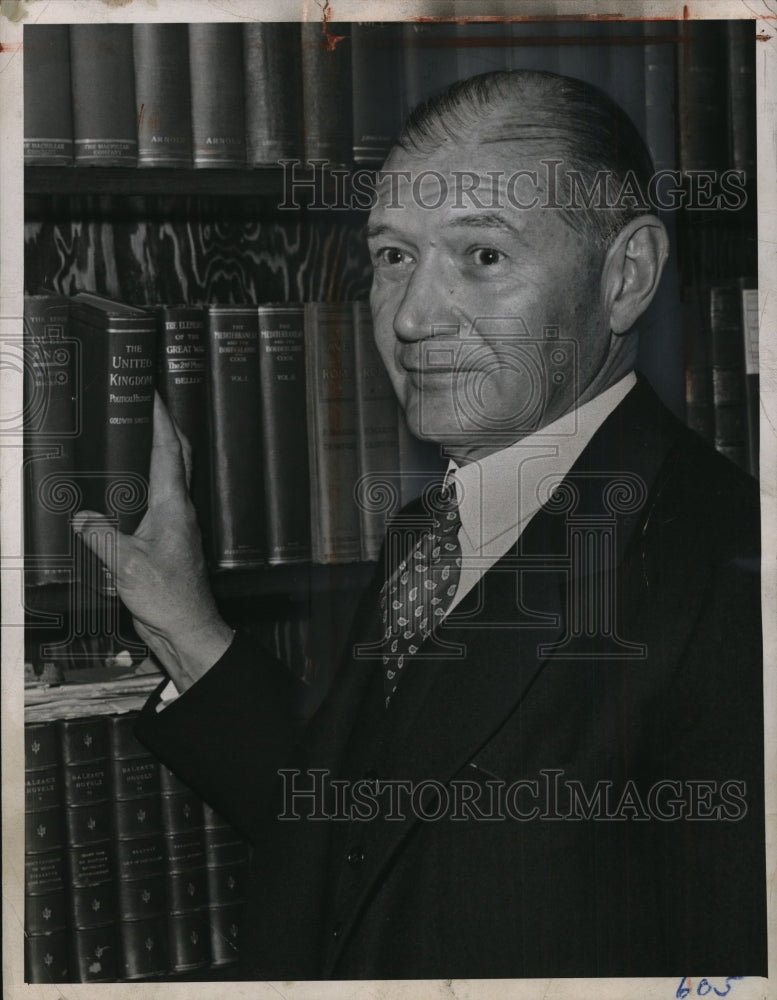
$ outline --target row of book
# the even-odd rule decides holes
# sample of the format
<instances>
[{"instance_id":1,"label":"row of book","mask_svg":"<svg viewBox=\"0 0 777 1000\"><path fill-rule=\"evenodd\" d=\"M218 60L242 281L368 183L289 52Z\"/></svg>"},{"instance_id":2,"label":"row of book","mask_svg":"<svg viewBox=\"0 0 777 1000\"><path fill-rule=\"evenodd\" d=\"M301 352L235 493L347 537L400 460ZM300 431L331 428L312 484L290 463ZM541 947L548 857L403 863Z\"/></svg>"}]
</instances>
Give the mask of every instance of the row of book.
<instances>
[{"instance_id":1,"label":"row of book","mask_svg":"<svg viewBox=\"0 0 777 1000\"><path fill-rule=\"evenodd\" d=\"M731 166L755 175L755 92L753 23L746 21L613 25L490 21L483 23L287 23L26 25L25 30L25 160L28 164L234 167L271 165L282 159L322 159L338 165L380 163L410 109L455 80L486 71L525 68L565 73L600 86L623 105L645 135L658 168L721 169ZM721 135L721 108L730 109L730 136ZM675 101L678 109L676 150L674 121Z\"/></svg>"},{"instance_id":2,"label":"row of book","mask_svg":"<svg viewBox=\"0 0 777 1000\"><path fill-rule=\"evenodd\" d=\"M686 400L686 419L689 426L733 462L755 477L759 475L759 412L758 303L758 290L743 279L736 283L704 288L686 296L685 309L688 335L688 355L685 368Z\"/></svg>"},{"instance_id":3,"label":"row of book","mask_svg":"<svg viewBox=\"0 0 777 1000\"><path fill-rule=\"evenodd\" d=\"M403 108L390 100L384 89L392 83L390 59L401 51L388 44L383 32L375 42L373 25L251 23L37 25L25 28L25 163L55 165L242 167L271 165L283 158L322 158L337 164L380 161L398 131Z\"/></svg>"},{"instance_id":4,"label":"row of book","mask_svg":"<svg viewBox=\"0 0 777 1000\"><path fill-rule=\"evenodd\" d=\"M133 738L134 712L53 718L67 714L59 701L28 711L25 731L25 962L27 983L98 982L180 976L228 966L238 959L240 913L247 875L248 848L240 836Z\"/></svg>"},{"instance_id":5,"label":"row of book","mask_svg":"<svg viewBox=\"0 0 777 1000\"><path fill-rule=\"evenodd\" d=\"M145 511L151 446L154 388L158 389L193 448L192 492L213 570L308 562L331 563L377 559L387 516L401 506L405 481L420 493L419 477L432 477L440 470L439 450L424 446L409 434L373 339L369 308L365 302L235 306L166 306L143 310L84 292L69 298L51 295L30 296L25 299L26 448L25 481L28 583L72 580L75 555L69 521L78 509L92 509L112 517L121 531L134 532Z\"/></svg>"}]
</instances>

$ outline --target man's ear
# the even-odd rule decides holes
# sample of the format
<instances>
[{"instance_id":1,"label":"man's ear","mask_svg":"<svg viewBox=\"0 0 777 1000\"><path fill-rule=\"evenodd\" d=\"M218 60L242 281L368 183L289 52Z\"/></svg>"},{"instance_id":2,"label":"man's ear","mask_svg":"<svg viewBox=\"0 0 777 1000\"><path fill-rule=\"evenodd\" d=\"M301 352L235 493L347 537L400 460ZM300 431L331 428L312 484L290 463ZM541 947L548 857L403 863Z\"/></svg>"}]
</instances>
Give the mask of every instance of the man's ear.
<instances>
[{"instance_id":1,"label":"man's ear","mask_svg":"<svg viewBox=\"0 0 777 1000\"><path fill-rule=\"evenodd\" d=\"M663 223L656 216L644 215L631 221L619 232L606 255L602 273L602 284L605 307L608 313L611 332L617 334L626 333L649 304L657 288L669 251L669 240Z\"/></svg>"}]
</instances>

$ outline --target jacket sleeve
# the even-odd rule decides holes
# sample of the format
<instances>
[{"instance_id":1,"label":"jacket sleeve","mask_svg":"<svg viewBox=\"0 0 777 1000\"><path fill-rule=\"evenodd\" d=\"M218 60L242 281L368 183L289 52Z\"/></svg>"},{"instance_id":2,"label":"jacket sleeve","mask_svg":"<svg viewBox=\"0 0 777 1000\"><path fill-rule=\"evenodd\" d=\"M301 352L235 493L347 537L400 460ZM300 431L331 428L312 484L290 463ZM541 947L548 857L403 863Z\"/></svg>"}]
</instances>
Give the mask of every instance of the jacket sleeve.
<instances>
[{"instance_id":1,"label":"jacket sleeve","mask_svg":"<svg viewBox=\"0 0 777 1000\"><path fill-rule=\"evenodd\" d=\"M157 711L159 690L146 704L136 724L136 737L215 809L251 839L263 823L277 790L279 767L294 766L301 760L303 726L294 720L292 708L296 681L276 658L258 648L254 639L238 632L225 654L200 680L161 711Z\"/></svg>"}]
</instances>

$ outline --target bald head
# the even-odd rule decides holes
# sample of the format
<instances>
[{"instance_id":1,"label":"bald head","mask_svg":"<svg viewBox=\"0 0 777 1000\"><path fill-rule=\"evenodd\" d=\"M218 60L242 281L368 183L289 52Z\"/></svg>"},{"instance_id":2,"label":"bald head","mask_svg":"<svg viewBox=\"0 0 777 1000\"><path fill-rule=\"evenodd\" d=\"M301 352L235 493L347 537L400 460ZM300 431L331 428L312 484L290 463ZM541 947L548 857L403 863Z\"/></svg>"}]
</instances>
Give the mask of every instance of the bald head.
<instances>
[{"instance_id":1,"label":"bald head","mask_svg":"<svg viewBox=\"0 0 777 1000\"><path fill-rule=\"evenodd\" d=\"M621 108L602 91L581 81L549 73L522 70L484 74L460 81L418 106L408 119L396 144L408 153L429 154L447 143L476 142L485 147L496 144L516 147L516 156L562 161L558 167L560 213L577 232L584 232L599 249L606 249L627 223L650 210L643 197L653 171L652 159L636 127ZM574 183L578 184L576 197L568 197ZM634 195L622 197L625 184Z\"/></svg>"}]
</instances>

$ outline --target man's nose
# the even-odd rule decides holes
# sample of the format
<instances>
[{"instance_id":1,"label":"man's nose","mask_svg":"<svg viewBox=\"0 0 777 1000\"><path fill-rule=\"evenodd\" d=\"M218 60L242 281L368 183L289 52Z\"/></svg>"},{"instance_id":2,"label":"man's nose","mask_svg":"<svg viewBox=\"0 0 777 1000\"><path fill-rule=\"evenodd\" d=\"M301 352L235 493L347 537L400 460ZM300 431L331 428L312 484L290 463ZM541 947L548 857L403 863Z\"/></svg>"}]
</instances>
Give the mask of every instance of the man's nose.
<instances>
[{"instance_id":1,"label":"man's nose","mask_svg":"<svg viewBox=\"0 0 777 1000\"><path fill-rule=\"evenodd\" d=\"M433 269L419 264L415 269L407 284L401 301L394 318L394 331L399 339L410 342L425 339L434 335L435 328L451 326L453 290L448 288L441 275Z\"/></svg>"}]
</instances>

